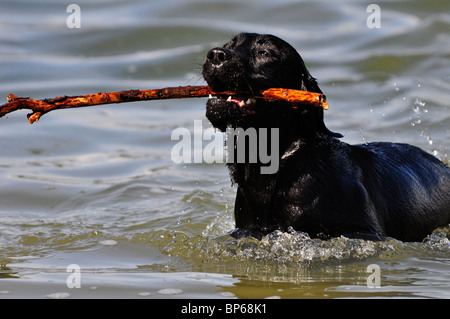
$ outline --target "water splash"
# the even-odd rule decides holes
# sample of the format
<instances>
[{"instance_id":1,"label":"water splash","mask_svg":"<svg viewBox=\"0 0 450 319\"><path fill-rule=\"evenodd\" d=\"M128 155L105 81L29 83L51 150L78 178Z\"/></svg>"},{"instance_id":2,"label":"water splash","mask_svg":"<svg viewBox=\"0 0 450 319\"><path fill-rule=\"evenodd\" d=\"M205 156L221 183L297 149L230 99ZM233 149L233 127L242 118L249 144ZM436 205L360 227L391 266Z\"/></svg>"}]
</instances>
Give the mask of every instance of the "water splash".
<instances>
[{"instance_id":1,"label":"water splash","mask_svg":"<svg viewBox=\"0 0 450 319\"><path fill-rule=\"evenodd\" d=\"M448 226L440 228L437 229L433 231L434 232L425 238L424 242L425 246L426 246L432 249L443 250L448 250L450 253L450 225L448 225Z\"/></svg>"},{"instance_id":2,"label":"water splash","mask_svg":"<svg viewBox=\"0 0 450 319\"><path fill-rule=\"evenodd\" d=\"M426 238L423 243L405 243L394 239L383 241L374 241L339 237L328 240L312 239L305 233L293 231L289 232L276 231L264 237L260 240L251 237L236 239L228 235L214 236L195 236L191 237L178 234L171 242L164 246L163 252L171 255L208 262L254 261L275 262L281 264L295 263L310 264L365 260L373 257L387 259L402 255L407 252L432 250L450 249L450 226L438 229Z\"/></svg>"},{"instance_id":3,"label":"water splash","mask_svg":"<svg viewBox=\"0 0 450 319\"><path fill-rule=\"evenodd\" d=\"M426 104L425 102L421 101L418 99L416 99L414 103L412 108L413 112L413 114L410 118L412 127L422 123L422 120L423 114L428 113L428 109L424 108Z\"/></svg>"},{"instance_id":4,"label":"water splash","mask_svg":"<svg viewBox=\"0 0 450 319\"><path fill-rule=\"evenodd\" d=\"M163 252L175 256L180 256L190 259L200 259L204 262L219 261L225 262L230 261L267 261L279 263L297 263L326 262L352 260L361 260L371 257L389 256L401 250L404 244L399 241L393 240L381 242L376 242L357 239L351 239L344 237L335 238L326 241L317 239L311 239L307 234L300 232L286 232L276 231L258 240L251 237L238 239L225 235L217 237L207 237L197 236L189 238L185 236L178 236L170 243L163 248Z\"/></svg>"},{"instance_id":5,"label":"water splash","mask_svg":"<svg viewBox=\"0 0 450 319\"><path fill-rule=\"evenodd\" d=\"M416 99L413 104L412 108L413 114L410 118L411 122L411 126L416 126L421 125L426 113L428 113L428 109L425 107L426 103L418 99ZM421 129L420 135L425 138L430 146L433 145L433 140L430 135L427 127L422 130ZM439 152L436 150L434 150L433 153L434 156L439 156Z\"/></svg>"}]
</instances>

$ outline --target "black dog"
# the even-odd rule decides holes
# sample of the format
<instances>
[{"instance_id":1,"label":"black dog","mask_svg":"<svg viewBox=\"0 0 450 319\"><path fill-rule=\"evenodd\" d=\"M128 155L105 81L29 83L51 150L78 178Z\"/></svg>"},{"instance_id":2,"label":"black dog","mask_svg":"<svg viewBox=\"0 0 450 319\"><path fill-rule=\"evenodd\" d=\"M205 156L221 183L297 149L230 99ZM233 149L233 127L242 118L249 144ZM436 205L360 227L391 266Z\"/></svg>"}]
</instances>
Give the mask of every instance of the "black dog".
<instances>
[{"instance_id":1,"label":"black dog","mask_svg":"<svg viewBox=\"0 0 450 319\"><path fill-rule=\"evenodd\" d=\"M324 239L341 235L375 240L391 237L404 241L420 241L438 227L450 224L450 168L427 153L411 145L379 142L360 145L349 145L339 140L342 136L327 129L323 121L323 110L317 107L301 106L296 108L284 101L269 101L251 98L261 91L270 88L290 88L322 93L316 81L310 74L296 50L286 42L272 35L242 33L236 36L221 48L214 48L209 51L203 67L203 76L213 91L250 91L250 96L229 99L223 96L208 99L206 115L213 125L223 131L228 128L257 129L259 140L258 145L267 150L273 146L274 139L261 140L261 128L278 128L278 170L272 174L263 174L260 169L266 164L261 161L243 163L236 161L228 164L233 182L238 184L235 207L236 237L250 235L258 238L274 230L292 230L307 232L310 236ZM249 143L244 151L249 154ZM236 147L227 151L235 151Z\"/></svg>"}]
</instances>

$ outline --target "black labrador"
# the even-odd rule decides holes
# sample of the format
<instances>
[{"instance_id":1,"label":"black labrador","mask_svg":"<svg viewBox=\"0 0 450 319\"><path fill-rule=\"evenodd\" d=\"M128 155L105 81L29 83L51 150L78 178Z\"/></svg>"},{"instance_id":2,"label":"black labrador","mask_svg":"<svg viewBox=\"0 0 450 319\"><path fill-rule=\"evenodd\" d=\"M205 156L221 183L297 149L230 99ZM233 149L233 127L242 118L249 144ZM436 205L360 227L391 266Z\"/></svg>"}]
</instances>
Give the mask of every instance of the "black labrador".
<instances>
[{"instance_id":1,"label":"black labrador","mask_svg":"<svg viewBox=\"0 0 450 319\"><path fill-rule=\"evenodd\" d=\"M323 121L323 109L306 105L295 107L285 101L270 101L252 98L267 88L287 88L322 93L315 79L311 76L299 54L292 46L275 36L241 32L222 47L213 48L207 54L203 67L203 76L214 92L230 91L249 92L248 96L228 98L224 95L208 99L206 115L213 125L223 131L231 128L254 129L258 135L257 146L269 150L276 143L278 169L273 174L263 174L261 168L267 164L260 161L237 161L235 156L228 164L233 182L238 184L235 206L236 237L253 236L258 238L275 230L288 231L293 230L306 232L313 238L328 238L343 235L348 237L378 240L391 237L404 241L420 241L435 229L450 224L450 168L431 155L412 145L383 142L354 145L350 145L339 140L342 135L329 131ZM241 138L246 138L250 141L243 150L248 156L249 148L256 142L241 134ZM237 151L236 145L228 140L228 153ZM270 137L261 138L261 133L277 136L276 140ZM240 135L235 133L231 138L239 139Z\"/></svg>"}]
</instances>

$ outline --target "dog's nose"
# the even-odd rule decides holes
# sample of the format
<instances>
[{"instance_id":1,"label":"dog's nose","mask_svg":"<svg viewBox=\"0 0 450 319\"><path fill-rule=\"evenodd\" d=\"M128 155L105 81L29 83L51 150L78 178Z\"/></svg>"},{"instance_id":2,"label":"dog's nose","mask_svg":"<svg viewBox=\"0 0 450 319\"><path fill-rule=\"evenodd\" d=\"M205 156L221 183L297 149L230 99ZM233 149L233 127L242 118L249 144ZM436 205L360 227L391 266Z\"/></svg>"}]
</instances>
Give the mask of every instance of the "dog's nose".
<instances>
[{"instance_id":1,"label":"dog's nose","mask_svg":"<svg viewBox=\"0 0 450 319\"><path fill-rule=\"evenodd\" d=\"M207 54L207 58L210 62L212 65L219 66L231 58L231 54L230 50L223 48L218 47L211 49Z\"/></svg>"}]
</instances>

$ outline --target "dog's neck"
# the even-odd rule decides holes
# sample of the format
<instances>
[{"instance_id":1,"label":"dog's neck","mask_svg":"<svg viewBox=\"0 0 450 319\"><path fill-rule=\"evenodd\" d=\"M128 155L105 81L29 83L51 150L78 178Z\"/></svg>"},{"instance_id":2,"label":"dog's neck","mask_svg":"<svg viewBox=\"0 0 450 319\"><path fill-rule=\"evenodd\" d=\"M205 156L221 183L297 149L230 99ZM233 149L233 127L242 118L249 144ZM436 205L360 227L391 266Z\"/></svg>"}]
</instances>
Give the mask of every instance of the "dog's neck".
<instances>
[{"instance_id":1,"label":"dog's neck","mask_svg":"<svg viewBox=\"0 0 450 319\"><path fill-rule=\"evenodd\" d=\"M228 124L228 130L237 130L241 134L227 135L227 153L229 166L233 181L239 184L247 180L253 179L257 181L261 178L261 183L265 182L276 177L278 168L291 159L294 154L301 154L300 159L305 162L297 164L302 166L312 162L307 159L314 156L316 146L325 143L340 135L329 131L323 121L323 111L316 108L303 108L295 109L290 105L282 103L274 105L270 104L262 105L256 117L240 118L233 124ZM244 149L238 145L246 145Z\"/></svg>"},{"instance_id":2,"label":"dog's neck","mask_svg":"<svg viewBox=\"0 0 450 319\"><path fill-rule=\"evenodd\" d=\"M262 132L272 131L269 138L263 134L261 134L261 130L257 130L257 141L246 140L245 149L239 147L239 138L243 138L243 136L239 136L231 144L230 135L227 140L227 145L228 165L233 183L243 185L251 180L262 185L277 179L278 170L294 157L299 159L298 155L305 159L305 163L298 163L299 166L308 165L312 161L306 160L309 156L314 156L309 150L326 141L333 138L320 133L303 136L299 135L295 138L288 139L288 136L292 136L292 132L286 132L281 128L276 135L273 127ZM250 160L248 155L257 148L257 155ZM245 151L245 161L238 160L244 158L237 153ZM249 145L249 143L256 143L257 145Z\"/></svg>"}]
</instances>

